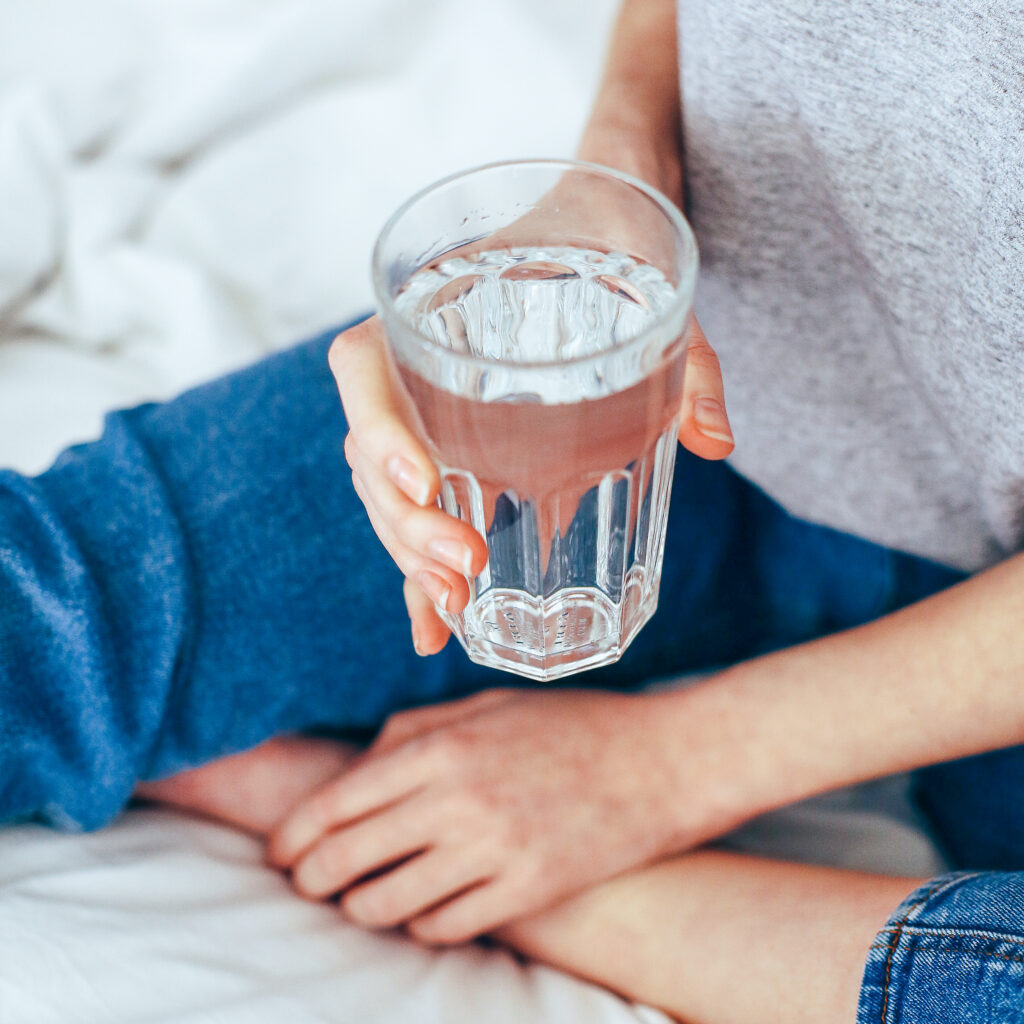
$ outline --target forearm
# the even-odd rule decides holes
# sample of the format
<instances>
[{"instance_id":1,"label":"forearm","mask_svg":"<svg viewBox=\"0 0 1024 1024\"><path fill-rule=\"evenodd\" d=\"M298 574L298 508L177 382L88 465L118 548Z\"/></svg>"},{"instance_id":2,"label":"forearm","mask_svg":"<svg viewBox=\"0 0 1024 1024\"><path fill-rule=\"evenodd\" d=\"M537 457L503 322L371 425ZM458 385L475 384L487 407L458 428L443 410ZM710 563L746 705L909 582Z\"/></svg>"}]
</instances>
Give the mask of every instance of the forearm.
<instances>
[{"instance_id":1,"label":"forearm","mask_svg":"<svg viewBox=\"0 0 1024 1024\"><path fill-rule=\"evenodd\" d=\"M613 30L595 109L600 117L630 125L641 124L657 129L674 130L678 122L679 96L676 33L676 6L674 0L625 0Z\"/></svg>"},{"instance_id":2,"label":"forearm","mask_svg":"<svg viewBox=\"0 0 1024 1024\"><path fill-rule=\"evenodd\" d=\"M676 37L676 9L674 0L624 0L610 40L607 59L595 102L579 146L579 157L613 166L644 178L678 201L681 197L680 143L680 105Z\"/></svg>"},{"instance_id":3,"label":"forearm","mask_svg":"<svg viewBox=\"0 0 1024 1024\"><path fill-rule=\"evenodd\" d=\"M965 582L872 623L735 666L697 687L665 696L667 718L703 750L700 760L722 827L761 811L858 781L1024 742L1024 556L1019 556Z\"/></svg>"},{"instance_id":4,"label":"forearm","mask_svg":"<svg viewBox=\"0 0 1024 1024\"><path fill-rule=\"evenodd\" d=\"M715 851L700 851L657 864L599 885L542 914L515 922L498 933L501 940L530 956L599 983L637 1001L653 1004L692 1024L850 1024L855 1018L859 987L869 946L891 911L914 886L913 881L812 866L783 863Z\"/></svg>"}]
</instances>

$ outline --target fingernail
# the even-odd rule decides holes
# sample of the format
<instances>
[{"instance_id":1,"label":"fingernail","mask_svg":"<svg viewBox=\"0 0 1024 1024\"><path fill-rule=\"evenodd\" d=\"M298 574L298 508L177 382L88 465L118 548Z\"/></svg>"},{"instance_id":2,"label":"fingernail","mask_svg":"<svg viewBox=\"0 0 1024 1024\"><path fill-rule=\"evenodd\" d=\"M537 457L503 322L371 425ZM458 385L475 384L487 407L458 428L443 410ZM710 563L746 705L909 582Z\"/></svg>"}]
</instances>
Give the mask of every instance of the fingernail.
<instances>
[{"instance_id":1,"label":"fingernail","mask_svg":"<svg viewBox=\"0 0 1024 1024\"><path fill-rule=\"evenodd\" d=\"M418 574L417 583L421 588L442 611L447 611L447 604L451 591L451 587L435 574L425 570Z\"/></svg>"},{"instance_id":2,"label":"fingernail","mask_svg":"<svg viewBox=\"0 0 1024 1024\"><path fill-rule=\"evenodd\" d=\"M441 539L429 541L426 551L433 557L466 576L471 575L472 552L466 545L456 541Z\"/></svg>"},{"instance_id":3,"label":"fingernail","mask_svg":"<svg viewBox=\"0 0 1024 1024\"><path fill-rule=\"evenodd\" d=\"M325 890L328 885L326 877L319 869L314 859L308 856L298 866L293 873L293 882L300 892L312 896L316 896Z\"/></svg>"},{"instance_id":4,"label":"fingernail","mask_svg":"<svg viewBox=\"0 0 1024 1024\"><path fill-rule=\"evenodd\" d=\"M729 443L734 443L734 439L725 410L721 403L711 397L701 397L694 402L694 417L698 430L707 437Z\"/></svg>"},{"instance_id":5,"label":"fingernail","mask_svg":"<svg viewBox=\"0 0 1024 1024\"><path fill-rule=\"evenodd\" d=\"M416 655L423 657L426 653L422 647L418 632L414 626L412 629L412 641Z\"/></svg>"},{"instance_id":6,"label":"fingernail","mask_svg":"<svg viewBox=\"0 0 1024 1024\"><path fill-rule=\"evenodd\" d=\"M422 507L426 506L429 494L429 483L423 479L415 466L405 458L396 455L389 459L386 467L389 478L412 500L418 505Z\"/></svg>"}]
</instances>

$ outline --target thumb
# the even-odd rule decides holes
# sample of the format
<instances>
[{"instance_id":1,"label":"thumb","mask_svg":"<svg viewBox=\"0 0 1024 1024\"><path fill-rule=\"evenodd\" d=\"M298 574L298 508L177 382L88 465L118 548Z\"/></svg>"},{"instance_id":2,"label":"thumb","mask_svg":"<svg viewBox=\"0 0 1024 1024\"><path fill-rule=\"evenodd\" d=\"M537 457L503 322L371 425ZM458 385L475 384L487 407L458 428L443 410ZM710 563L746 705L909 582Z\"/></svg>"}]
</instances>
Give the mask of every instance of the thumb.
<instances>
[{"instance_id":1,"label":"thumb","mask_svg":"<svg viewBox=\"0 0 1024 1024\"><path fill-rule=\"evenodd\" d=\"M708 342L698 323L693 320L688 340L679 434L679 439L685 448L702 458L713 460L725 458L733 451L735 445L725 406L724 387L718 357Z\"/></svg>"}]
</instances>

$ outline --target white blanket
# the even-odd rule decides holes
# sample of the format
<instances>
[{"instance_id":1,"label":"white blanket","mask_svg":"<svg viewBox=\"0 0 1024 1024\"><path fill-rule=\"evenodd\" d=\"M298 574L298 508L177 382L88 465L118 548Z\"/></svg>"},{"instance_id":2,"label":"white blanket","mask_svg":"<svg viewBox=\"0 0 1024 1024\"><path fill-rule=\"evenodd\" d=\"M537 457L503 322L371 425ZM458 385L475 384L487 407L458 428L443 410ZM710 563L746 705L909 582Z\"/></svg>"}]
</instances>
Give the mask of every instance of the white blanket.
<instances>
[{"instance_id":1,"label":"white blanket","mask_svg":"<svg viewBox=\"0 0 1024 1024\"><path fill-rule=\"evenodd\" d=\"M103 410L172 393L371 307L369 256L375 234L389 213L414 190L453 170L504 157L572 154L595 85L614 0L88 0L0 0L0 445L0 464L39 469L67 441L97 434Z\"/></svg>"},{"instance_id":2,"label":"white blanket","mask_svg":"<svg viewBox=\"0 0 1024 1024\"><path fill-rule=\"evenodd\" d=\"M96 435L104 410L172 393L371 306L367 264L373 236L389 212L415 188L460 167L503 157L571 153L585 115L615 0L8 0L0 2L0 465L41 470L63 444ZM433 954L393 936L371 936L342 925L330 908L298 901L279 876L261 865L259 844L230 830L167 813L134 810L104 833L69 837L31 826L0 830L0 1020L5 1024L298 1024L302 1022L627 1024L664 1018L562 975L480 947ZM927 874L933 853L914 830L874 813L797 811L784 826L759 824L747 831L746 843Z\"/></svg>"}]
</instances>

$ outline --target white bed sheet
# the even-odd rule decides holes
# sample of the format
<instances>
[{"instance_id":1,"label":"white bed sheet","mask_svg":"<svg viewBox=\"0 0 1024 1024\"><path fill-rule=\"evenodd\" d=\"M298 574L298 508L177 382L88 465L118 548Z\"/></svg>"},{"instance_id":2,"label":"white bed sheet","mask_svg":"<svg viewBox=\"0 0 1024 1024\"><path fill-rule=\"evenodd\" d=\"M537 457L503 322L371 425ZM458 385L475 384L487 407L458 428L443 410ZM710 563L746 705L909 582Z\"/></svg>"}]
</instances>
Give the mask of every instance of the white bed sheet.
<instances>
[{"instance_id":1,"label":"white bed sheet","mask_svg":"<svg viewBox=\"0 0 1024 1024\"><path fill-rule=\"evenodd\" d=\"M173 393L371 306L367 263L374 233L393 207L416 188L453 169L502 157L571 153L586 112L616 0L89 0L0 0L0 464L37 472L67 443L96 436L105 410ZM259 843L229 829L155 810L133 810L101 834L70 836L31 826L0 830L0 1024L246 1024L316 1022L538 1022L590 1024L664 1021L661 1015L544 968L483 947L430 953L394 936L367 935L341 923L330 908L302 903L261 860ZM753 824L736 843L821 859L926 873L939 866L932 848L909 823L898 793L895 817L864 810L854 797Z\"/></svg>"},{"instance_id":2,"label":"white bed sheet","mask_svg":"<svg viewBox=\"0 0 1024 1024\"><path fill-rule=\"evenodd\" d=\"M86 835L61 835L37 825L0 830L0 1022L8 1024L462 1024L669 1024L661 1012L624 1001L596 987L492 947L425 950L397 934L368 934L341 920L330 905L308 903L295 896L279 873L263 864L261 843L229 828L162 810L140 808L129 811L107 830ZM731 847L794 859L927 877L944 869L941 860L909 814L901 781L895 780L831 795L760 819L727 840Z\"/></svg>"},{"instance_id":3,"label":"white bed sheet","mask_svg":"<svg viewBox=\"0 0 1024 1024\"><path fill-rule=\"evenodd\" d=\"M278 873L263 866L261 844L239 832L169 812L138 809L101 833L58 836L40 827L22 827L0 836L0 1019L6 1024L388 1024L427 1022L442 1024L525 1024L668 1024L661 1013L630 1005L604 991L541 966L523 964L508 953L474 946L437 953L393 935L368 934L341 922L332 907L298 900Z\"/></svg>"}]
</instances>

